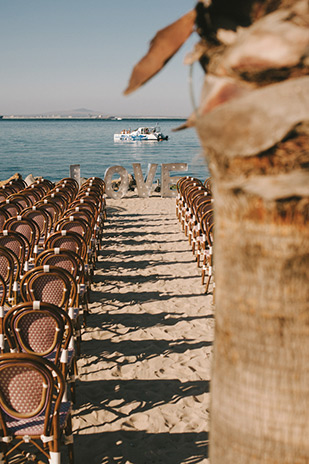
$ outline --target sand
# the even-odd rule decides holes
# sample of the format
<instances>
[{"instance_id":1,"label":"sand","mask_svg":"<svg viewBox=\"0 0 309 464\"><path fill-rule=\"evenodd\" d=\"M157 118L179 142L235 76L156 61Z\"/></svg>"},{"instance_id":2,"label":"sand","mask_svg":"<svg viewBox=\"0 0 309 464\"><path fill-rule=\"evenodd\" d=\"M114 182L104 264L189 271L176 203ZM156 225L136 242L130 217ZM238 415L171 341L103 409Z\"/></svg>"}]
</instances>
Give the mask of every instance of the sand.
<instances>
[{"instance_id":1,"label":"sand","mask_svg":"<svg viewBox=\"0 0 309 464\"><path fill-rule=\"evenodd\" d=\"M107 199L108 219L106 223L104 243L95 272L87 329L83 332L82 355L78 362L79 378L77 385L77 400L73 417L76 463L159 464L208 463L207 454L209 419L209 388L213 333L214 327L212 295L204 295L198 270L187 240L175 215L175 200L153 196L147 199L138 198L134 193L129 197L119 200Z\"/></svg>"}]
</instances>

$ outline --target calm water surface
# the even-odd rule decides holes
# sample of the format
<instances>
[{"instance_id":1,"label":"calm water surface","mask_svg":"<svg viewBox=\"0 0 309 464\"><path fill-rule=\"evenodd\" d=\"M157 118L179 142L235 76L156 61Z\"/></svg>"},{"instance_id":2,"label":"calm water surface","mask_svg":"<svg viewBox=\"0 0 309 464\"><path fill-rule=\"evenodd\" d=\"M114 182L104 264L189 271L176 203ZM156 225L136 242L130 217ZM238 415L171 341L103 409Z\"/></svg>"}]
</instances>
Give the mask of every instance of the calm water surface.
<instances>
[{"instance_id":1,"label":"calm water surface","mask_svg":"<svg viewBox=\"0 0 309 464\"><path fill-rule=\"evenodd\" d=\"M171 130L183 122L176 120L170 120L158 121L163 133L169 135L169 140L160 142L113 142L113 134L125 129L135 129L141 126L154 126L158 120L132 120L117 121L95 120L0 120L0 180L6 179L18 171L24 178L30 173L36 176L42 176L51 180L56 181L69 175L69 165L74 164L81 164L81 177L97 176L103 178L106 168L115 165L120 165L126 168L129 173L133 173L132 163L137 162L141 163L143 171L146 175L148 163L167 163L186 162L188 166L187 174L204 179L209 176L207 167L202 157L199 140L194 129L190 129L176 133ZM158 166L156 178L161 174Z\"/></svg>"}]
</instances>

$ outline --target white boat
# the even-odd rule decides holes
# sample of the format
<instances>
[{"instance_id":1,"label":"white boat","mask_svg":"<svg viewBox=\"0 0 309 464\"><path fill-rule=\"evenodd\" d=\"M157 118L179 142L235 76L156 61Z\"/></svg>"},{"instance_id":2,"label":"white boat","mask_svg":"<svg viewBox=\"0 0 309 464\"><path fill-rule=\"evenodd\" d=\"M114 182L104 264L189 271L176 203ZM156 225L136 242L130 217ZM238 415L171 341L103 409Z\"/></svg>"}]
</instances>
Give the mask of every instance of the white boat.
<instances>
[{"instance_id":1,"label":"white boat","mask_svg":"<svg viewBox=\"0 0 309 464\"><path fill-rule=\"evenodd\" d=\"M135 130L131 131L131 129L127 130L122 130L120 134L114 134L114 141L157 141L168 140L168 136L163 135L160 128L157 126L153 127L141 127Z\"/></svg>"}]
</instances>

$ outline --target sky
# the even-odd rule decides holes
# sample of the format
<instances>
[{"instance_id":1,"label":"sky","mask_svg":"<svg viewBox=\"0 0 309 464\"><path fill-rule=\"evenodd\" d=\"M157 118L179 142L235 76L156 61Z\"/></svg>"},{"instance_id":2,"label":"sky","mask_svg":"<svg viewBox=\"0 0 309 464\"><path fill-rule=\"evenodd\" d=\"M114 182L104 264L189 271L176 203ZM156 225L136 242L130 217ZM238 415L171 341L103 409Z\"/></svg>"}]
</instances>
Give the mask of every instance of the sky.
<instances>
[{"instance_id":1,"label":"sky","mask_svg":"<svg viewBox=\"0 0 309 464\"><path fill-rule=\"evenodd\" d=\"M198 36L195 32L186 43L159 74L134 93L128 96L123 95L133 67L147 51L150 41L158 30L173 22L194 7L198 0L19 0L0 0L0 115L25 115L46 113L85 108L107 115L126 116L171 116L188 117L193 108L190 96L189 79L189 68L183 64L184 58L198 40ZM194 92L198 93L202 83L202 73L197 63L193 68L194 84Z\"/></svg>"}]
</instances>

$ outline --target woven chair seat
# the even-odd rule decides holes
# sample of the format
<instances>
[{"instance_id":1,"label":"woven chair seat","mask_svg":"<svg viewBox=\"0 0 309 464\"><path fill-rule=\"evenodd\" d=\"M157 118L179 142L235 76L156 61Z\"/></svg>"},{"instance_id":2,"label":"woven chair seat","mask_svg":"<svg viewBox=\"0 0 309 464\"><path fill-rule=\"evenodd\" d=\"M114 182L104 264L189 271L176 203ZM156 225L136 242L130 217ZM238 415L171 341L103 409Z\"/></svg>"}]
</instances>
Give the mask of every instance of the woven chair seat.
<instances>
[{"instance_id":1,"label":"woven chair seat","mask_svg":"<svg viewBox=\"0 0 309 464\"><path fill-rule=\"evenodd\" d=\"M34 418L24 419L15 420L6 414L4 414L8 430L12 435L19 436L29 435L30 436L42 436L44 429L45 409L43 412ZM71 411L71 402L67 401L61 403L59 414L60 422L60 427L64 426L68 415Z\"/></svg>"}]
</instances>

